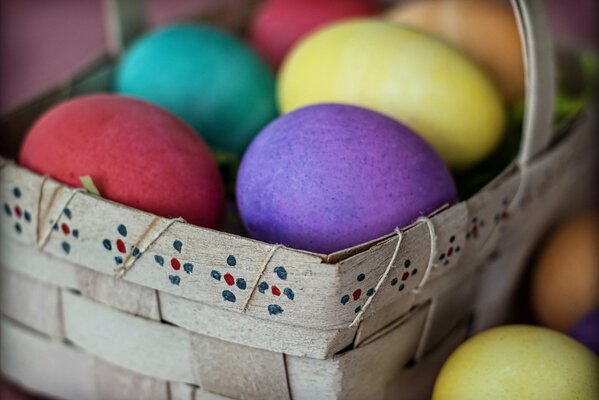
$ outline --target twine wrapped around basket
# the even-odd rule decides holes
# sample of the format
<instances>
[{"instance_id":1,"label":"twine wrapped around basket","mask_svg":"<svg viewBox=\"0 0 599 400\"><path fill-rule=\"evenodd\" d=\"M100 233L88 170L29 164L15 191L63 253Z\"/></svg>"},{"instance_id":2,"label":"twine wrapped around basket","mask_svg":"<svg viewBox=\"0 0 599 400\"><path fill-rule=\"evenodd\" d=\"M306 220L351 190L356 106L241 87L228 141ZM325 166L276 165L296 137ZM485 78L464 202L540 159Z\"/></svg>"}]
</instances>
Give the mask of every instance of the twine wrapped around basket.
<instances>
[{"instance_id":1,"label":"twine wrapped around basket","mask_svg":"<svg viewBox=\"0 0 599 400\"><path fill-rule=\"evenodd\" d=\"M543 229L567 207L584 202L590 187L581 183L594 165L590 114L584 114L556 144L552 139L554 72L549 31L541 1L513 1L525 45L527 92L522 147L518 159L485 188L471 198L374 241L333 254L313 254L162 218L84 193L0 159L0 264L2 268L2 372L32 390L69 399L141 398L146 399L214 399L417 398L430 390L431 379L448 353L471 333L502 321L530 251ZM13 151L32 120L51 105L73 95L109 88L114 59L108 56L64 85L2 118L2 131L11 133ZM124 39L139 30L139 2L111 0L115 11L136 11L116 31ZM225 12L212 14L234 22L227 10L240 9L240 2L222 2ZM115 40L116 52L123 40Z\"/></svg>"}]
</instances>

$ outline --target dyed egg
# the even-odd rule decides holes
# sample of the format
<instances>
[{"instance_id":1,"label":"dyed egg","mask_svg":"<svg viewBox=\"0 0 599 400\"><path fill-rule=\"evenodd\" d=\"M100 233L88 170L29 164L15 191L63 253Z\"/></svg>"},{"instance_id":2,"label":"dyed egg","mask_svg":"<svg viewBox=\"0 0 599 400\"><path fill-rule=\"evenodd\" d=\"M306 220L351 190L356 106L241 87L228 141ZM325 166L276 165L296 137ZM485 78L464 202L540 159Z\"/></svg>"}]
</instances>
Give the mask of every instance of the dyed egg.
<instances>
[{"instance_id":1,"label":"dyed egg","mask_svg":"<svg viewBox=\"0 0 599 400\"><path fill-rule=\"evenodd\" d=\"M251 237L272 243L280 243L294 248L323 253L329 253L363 243L389 233L396 227L402 227L446 204L456 202L456 189L449 171L440 158L428 144L408 128L392 119L370 110L348 105L322 104L302 108L280 117L266 127L251 144L242 160L237 180L237 198L240 214Z\"/></svg>"},{"instance_id":2,"label":"dyed egg","mask_svg":"<svg viewBox=\"0 0 599 400\"><path fill-rule=\"evenodd\" d=\"M586 346L597 355L599 355L599 308L598 308L586 315L574 325L574 326L570 331L570 336Z\"/></svg>"},{"instance_id":3,"label":"dyed egg","mask_svg":"<svg viewBox=\"0 0 599 400\"><path fill-rule=\"evenodd\" d=\"M354 20L331 25L310 35L298 44L286 60L279 78L278 94L281 109L284 113L309 104L324 102L338 102L363 106L390 116L409 126L428 141L452 168L463 169L479 162L492 152L501 140L505 119L505 114L500 96L493 84L478 67L444 43L428 35L388 22L369 20Z\"/></svg>"},{"instance_id":4,"label":"dyed egg","mask_svg":"<svg viewBox=\"0 0 599 400\"><path fill-rule=\"evenodd\" d=\"M291 47L302 37L316 28L332 22L354 17L372 15L378 10L373 1L369 0L267 0L261 6L251 24L249 34L249 40L254 47L276 71Z\"/></svg>"},{"instance_id":5,"label":"dyed egg","mask_svg":"<svg viewBox=\"0 0 599 400\"><path fill-rule=\"evenodd\" d=\"M158 107L142 101L116 95L105 94L81 97L62 103L48 111L35 123L28 133L21 148L19 159L21 164L28 168L74 187L81 187L79 177L89 175L104 198L166 217L182 217L190 223L215 229L221 225L224 209L224 191L217 166L207 146L189 127L174 116Z\"/></svg>"},{"instance_id":6,"label":"dyed egg","mask_svg":"<svg viewBox=\"0 0 599 400\"><path fill-rule=\"evenodd\" d=\"M545 328L524 325L498 327L478 334L458 347L445 363L436 381L432 400L460 400L473 399L518 400L522 399L533 400L563 399L592 400L599 398L599 358L579 343L565 335Z\"/></svg>"},{"instance_id":7,"label":"dyed egg","mask_svg":"<svg viewBox=\"0 0 599 400\"><path fill-rule=\"evenodd\" d=\"M481 65L491 76L505 99L512 104L521 99L524 93L524 69L521 42L515 17L509 5L488 1L466 0L424 0L404 4L394 7L385 15L389 20L412 26L441 38L455 46Z\"/></svg>"},{"instance_id":8,"label":"dyed egg","mask_svg":"<svg viewBox=\"0 0 599 400\"><path fill-rule=\"evenodd\" d=\"M140 98L161 106L175 114L193 127L208 143L212 148L236 153L241 153L260 129L276 116L274 78L267 65L254 53L239 40L212 27L188 24L169 26L150 33L139 40L125 53L117 69L116 87L118 92Z\"/></svg>"},{"instance_id":9,"label":"dyed egg","mask_svg":"<svg viewBox=\"0 0 599 400\"><path fill-rule=\"evenodd\" d=\"M599 306L599 213L580 215L568 221L561 226L551 235L541 251L535 266L532 279L532 302L535 315L540 323L550 328L566 332L582 317Z\"/></svg>"}]
</instances>

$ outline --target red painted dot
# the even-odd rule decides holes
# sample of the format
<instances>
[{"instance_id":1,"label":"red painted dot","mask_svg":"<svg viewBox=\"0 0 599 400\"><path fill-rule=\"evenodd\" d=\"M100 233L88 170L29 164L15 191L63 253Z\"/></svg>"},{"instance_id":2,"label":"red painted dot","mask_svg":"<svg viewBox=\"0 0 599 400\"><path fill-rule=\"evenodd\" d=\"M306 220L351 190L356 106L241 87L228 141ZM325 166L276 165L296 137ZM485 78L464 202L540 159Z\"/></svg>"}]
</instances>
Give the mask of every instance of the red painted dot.
<instances>
[{"instance_id":1,"label":"red painted dot","mask_svg":"<svg viewBox=\"0 0 599 400\"><path fill-rule=\"evenodd\" d=\"M476 225L474 225L471 230L472 233L477 233L478 231L478 226Z\"/></svg>"},{"instance_id":2,"label":"red painted dot","mask_svg":"<svg viewBox=\"0 0 599 400\"><path fill-rule=\"evenodd\" d=\"M235 284L235 280L233 276L229 273L227 273L224 275L224 279L226 283L230 286L233 286Z\"/></svg>"},{"instance_id":3,"label":"red painted dot","mask_svg":"<svg viewBox=\"0 0 599 400\"><path fill-rule=\"evenodd\" d=\"M281 294L281 293L280 289L276 286L273 285L271 288L272 294L276 296L280 296Z\"/></svg>"},{"instance_id":4,"label":"red painted dot","mask_svg":"<svg viewBox=\"0 0 599 400\"><path fill-rule=\"evenodd\" d=\"M356 289L353 293L352 295L354 300L356 301L357 300L361 297L361 293L362 293L361 289Z\"/></svg>"},{"instance_id":5,"label":"red painted dot","mask_svg":"<svg viewBox=\"0 0 599 400\"><path fill-rule=\"evenodd\" d=\"M408 271L407 271L403 273L402 277L402 281L408 280L407 279L409 276L410 275Z\"/></svg>"},{"instance_id":6,"label":"red painted dot","mask_svg":"<svg viewBox=\"0 0 599 400\"><path fill-rule=\"evenodd\" d=\"M507 211L503 211L502 216L505 220L506 219L509 217L509 213Z\"/></svg>"},{"instance_id":7,"label":"red painted dot","mask_svg":"<svg viewBox=\"0 0 599 400\"><path fill-rule=\"evenodd\" d=\"M62 223L61 225L61 229L65 235L68 235L70 233L70 229L68 225L66 223Z\"/></svg>"},{"instance_id":8,"label":"red painted dot","mask_svg":"<svg viewBox=\"0 0 599 400\"><path fill-rule=\"evenodd\" d=\"M19 206L15 206L14 210L17 217L20 218L21 218L22 214L22 210Z\"/></svg>"},{"instance_id":9,"label":"red painted dot","mask_svg":"<svg viewBox=\"0 0 599 400\"><path fill-rule=\"evenodd\" d=\"M447 256L451 256L453 252L453 247L450 247L447 252Z\"/></svg>"},{"instance_id":10,"label":"red painted dot","mask_svg":"<svg viewBox=\"0 0 599 400\"><path fill-rule=\"evenodd\" d=\"M124 243L121 239L118 239L116 242L117 248L120 253L126 253L126 247Z\"/></svg>"}]
</instances>

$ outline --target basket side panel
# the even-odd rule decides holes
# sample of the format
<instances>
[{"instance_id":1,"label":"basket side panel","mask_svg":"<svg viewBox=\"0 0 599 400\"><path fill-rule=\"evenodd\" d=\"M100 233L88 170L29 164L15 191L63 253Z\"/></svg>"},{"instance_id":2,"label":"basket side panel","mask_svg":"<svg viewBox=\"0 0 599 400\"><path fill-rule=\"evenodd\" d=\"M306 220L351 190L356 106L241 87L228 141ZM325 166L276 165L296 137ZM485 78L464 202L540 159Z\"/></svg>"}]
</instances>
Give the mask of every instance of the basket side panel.
<instances>
[{"instance_id":1,"label":"basket side panel","mask_svg":"<svg viewBox=\"0 0 599 400\"><path fill-rule=\"evenodd\" d=\"M1 279L0 294L0 306L3 314L35 330L56 338L63 338L64 334L60 295L60 289L4 268L0 268Z\"/></svg>"},{"instance_id":2,"label":"basket side panel","mask_svg":"<svg viewBox=\"0 0 599 400\"><path fill-rule=\"evenodd\" d=\"M284 358L283 354L252 348L199 335L191 334L191 343L193 351L194 372L202 389L217 394L240 399L290 399L289 395ZM255 334L250 330L245 330L246 334L250 335ZM227 375L233 379L226 379Z\"/></svg>"},{"instance_id":3,"label":"basket side panel","mask_svg":"<svg viewBox=\"0 0 599 400\"><path fill-rule=\"evenodd\" d=\"M16 324L5 318L0 321L1 336L0 334L1 348L0 356L2 372L11 379L19 382L30 390L70 400L76 400L87 399L91 400L100 399L95 390L95 384L93 370L93 360L91 356L81 351L65 345L61 342L48 339Z\"/></svg>"},{"instance_id":4,"label":"basket side panel","mask_svg":"<svg viewBox=\"0 0 599 400\"><path fill-rule=\"evenodd\" d=\"M77 345L100 358L138 373L166 380L191 383L196 383L191 366L191 349L188 332L180 328L135 316L115 310L68 291L63 291L63 303L66 337Z\"/></svg>"},{"instance_id":5,"label":"basket side panel","mask_svg":"<svg viewBox=\"0 0 599 400\"><path fill-rule=\"evenodd\" d=\"M351 344L355 334L356 328L347 328L336 330L318 330L274 322L267 322L261 319L231 311L225 310L202 303L192 301L184 298L161 292L159 296L160 306L163 320L167 321L196 333L252 347L266 349L276 352L322 359L330 356Z\"/></svg>"},{"instance_id":6,"label":"basket side panel","mask_svg":"<svg viewBox=\"0 0 599 400\"><path fill-rule=\"evenodd\" d=\"M162 380L158 380L147 376L136 374L126 369L105 362L96 358L94 361L94 377L96 392L99 399L116 399L139 400L169 400L169 386L167 382Z\"/></svg>"}]
</instances>

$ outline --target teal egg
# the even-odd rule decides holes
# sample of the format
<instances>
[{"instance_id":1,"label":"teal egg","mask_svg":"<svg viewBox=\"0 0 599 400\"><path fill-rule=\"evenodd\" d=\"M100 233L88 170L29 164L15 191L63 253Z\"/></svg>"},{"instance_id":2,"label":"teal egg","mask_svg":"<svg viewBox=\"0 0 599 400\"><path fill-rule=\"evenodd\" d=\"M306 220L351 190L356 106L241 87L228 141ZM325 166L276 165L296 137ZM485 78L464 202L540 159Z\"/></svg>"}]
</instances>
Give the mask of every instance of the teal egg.
<instances>
[{"instance_id":1,"label":"teal egg","mask_svg":"<svg viewBox=\"0 0 599 400\"><path fill-rule=\"evenodd\" d=\"M140 38L123 56L117 68L116 79L116 89L119 93L143 99L156 104L174 113L194 128L208 143L213 149L240 154L262 127L276 116L275 85L273 74L260 58L238 39L213 27L194 24L177 24L158 29Z\"/></svg>"}]
</instances>

